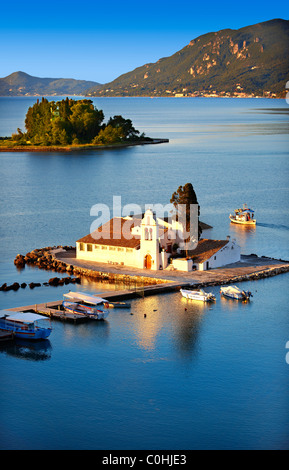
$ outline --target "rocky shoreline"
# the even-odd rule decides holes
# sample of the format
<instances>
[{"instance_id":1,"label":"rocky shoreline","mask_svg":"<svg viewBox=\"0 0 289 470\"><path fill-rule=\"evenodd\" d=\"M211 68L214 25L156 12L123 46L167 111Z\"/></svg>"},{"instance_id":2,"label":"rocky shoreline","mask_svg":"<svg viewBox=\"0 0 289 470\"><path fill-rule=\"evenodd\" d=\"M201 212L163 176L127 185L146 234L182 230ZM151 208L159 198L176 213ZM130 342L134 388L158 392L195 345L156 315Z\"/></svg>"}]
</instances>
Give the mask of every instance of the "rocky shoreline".
<instances>
[{"instance_id":1,"label":"rocky shoreline","mask_svg":"<svg viewBox=\"0 0 289 470\"><path fill-rule=\"evenodd\" d=\"M73 283L74 284L80 284L81 280L80 277L72 277L73 271L73 267L56 260L51 253L51 250L56 247L47 247L40 249L36 249L24 255L18 254L17 255L14 261L15 266L20 269L24 269L26 264L36 266L41 269L45 269L68 274L70 276L61 278L57 277L53 277L43 284L36 282L26 283L24 282L20 284L17 281L10 285L4 284L0 287L0 291L8 291L12 290L16 291L20 288L24 289L28 286L31 290L42 285L49 286L55 286ZM69 246L64 248L70 248Z\"/></svg>"},{"instance_id":2,"label":"rocky shoreline","mask_svg":"<svg viewBox=\"0 0 289 470\"><path fill-rule=\"evenodd\" d=\"M8 146L0 145L0 152L69 152L97 150L121 148L140 145L167 143L169 142L169 139L155 138L153 139L140 141L119 143L115 144L107 145L94 145L90 144L84 145L53 146L34 146L30 145L24 146Z\"/></svg>"}]
</instances>

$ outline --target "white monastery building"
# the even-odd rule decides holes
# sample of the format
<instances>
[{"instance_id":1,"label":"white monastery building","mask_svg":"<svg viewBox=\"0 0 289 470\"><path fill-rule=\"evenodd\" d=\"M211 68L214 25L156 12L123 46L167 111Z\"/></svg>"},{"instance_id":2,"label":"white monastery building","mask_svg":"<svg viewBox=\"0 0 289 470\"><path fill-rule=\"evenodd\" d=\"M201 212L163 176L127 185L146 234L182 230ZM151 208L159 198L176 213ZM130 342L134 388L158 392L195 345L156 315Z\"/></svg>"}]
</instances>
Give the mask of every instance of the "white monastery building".
<instances>
[{"instance_id":1,"label":"white monastery building","mask_svg":"<svg viewBox=\"0 0 289 470\"><path fill-rule=\"evenodd\" d=\"M240 261L240 247L229 237L225 240L214 240L201 237L196 248L190 252L190 258L172 257L172 252L176 252L181 239L179 235L179 228L176 221L172 222L165 218L157 218L149 208L142 216L115 217L90 234L76 241L76 255L77 259L125 266L151 270L172 269L183 271L202 270L219 267ZM200 222L203 231L201 236L205 236L212 227Z\"/></svg>"}]
</instances>

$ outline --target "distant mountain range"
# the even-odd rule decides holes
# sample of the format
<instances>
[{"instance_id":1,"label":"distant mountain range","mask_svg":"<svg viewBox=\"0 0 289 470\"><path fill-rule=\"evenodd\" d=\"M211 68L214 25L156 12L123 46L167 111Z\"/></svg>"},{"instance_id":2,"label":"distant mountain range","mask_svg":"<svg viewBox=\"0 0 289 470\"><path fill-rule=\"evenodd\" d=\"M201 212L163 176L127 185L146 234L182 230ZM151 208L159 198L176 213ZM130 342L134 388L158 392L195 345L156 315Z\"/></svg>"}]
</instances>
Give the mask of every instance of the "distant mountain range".
<instances>
[{"instance_id":1,"label":"distant mountain range","mask_svg":"<svg viewBox=\"0 0 289 470\"><path fill-rule=\"evenodd\" d=\"M149 63L137 68L98 88L93 87L87 92L88 96L204 96L212 95L225 96L285 96L285 85L289 78L289 20L275 19L269 21L242 28L238 30L227 29L202 35L192 41L182 49L169 57L163 58L154 63Z\"/></svg>"},{"instance_id":2,"label":"distant mountain range","mask_svg":"<svg viewBox=\"0 0 289 470\"><path fill-rule=\"evenodd\" d=\"M20 71L19 72L15 72L6 77L0 79L0 96L37 96L77 95L83 95L89 88L94 87L95 90L99 85L97 82L91 81L57 78L41 78L32 76Z\"/></svg>"},{"instance_id":3,"label":"distant mountain range","mask_svg":"<svg viewBox=\"0 0 289 470\"><path fill-rule=\"evenodd\" d=\"M182 49L171 56L159 59L156 63L148 63L120 76L111 82L102 85L98 83L82 80L33 77L23 72L16 72L4 78L0 78L0 96L31 96L75 95L96 96L257 96L280 97L285 96L285 86L289 78L289 20L274 19L269 21L242 28L238 30L227 29L202 35L192 41Z\"/></svg>"}]
</instances>

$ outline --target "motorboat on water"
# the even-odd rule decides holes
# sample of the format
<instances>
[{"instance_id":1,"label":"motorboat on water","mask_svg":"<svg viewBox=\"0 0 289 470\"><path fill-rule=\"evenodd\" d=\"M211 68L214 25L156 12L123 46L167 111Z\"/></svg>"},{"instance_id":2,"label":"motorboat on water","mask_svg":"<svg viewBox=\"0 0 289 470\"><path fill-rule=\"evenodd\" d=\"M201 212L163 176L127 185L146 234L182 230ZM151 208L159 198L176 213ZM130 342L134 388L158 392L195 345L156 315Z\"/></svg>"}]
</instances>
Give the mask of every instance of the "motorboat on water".
<instances>
[{"instance_id":1,"label":"motorboat on water","mask_svg":"<svg viewBox=\"0 0 289 470\"><path fill-rule=\"evenodd\" d=\"M224 296L235 300L248 301L253 296L251 292L249 291L242 290L236 286L224 286L220 288L220 294Z\"/></svg>"},{"instance_id":2,"label":"motorboat on water","mask_svg":"<svg viewBox=\"0 0 289 470\"><path fill-rule=\"evenodd\" d=\"M13 332L15 338L19 338L36 340L45 339L49 337L53 328L49 327L44 326L45 322L49 322L49 318L34 313L28 312L14 312L6 310L0 310L0 330L6 331Z\"/></svg>"},{"instance_id":3,"label":"motorboat on water","mask_svg":"<svg viewBox=\"0 0 289 470\"><path fill-rule=\"evenodd\" d=\"M254 219L254 210L248 208L247 204L243 204L243 208L237 209L234 210L234 215L230 214L229 218L232 223L243 225L251 226L255 226L256 224L256 219Z\"/></svg>"},{"instance_id":4,"label":"motorboat on water","mask_svg":"<svg viewBox=\"0 0 289 470\"><path fill-rule=\"evenodd\" d=\"M107 318L109 312L102 307L108 308L108 303L105 299L84 293L78 292L70 292L64 295L64 299L62 303L63 308L70 313L84 315L82 316L88 317L95 320L103 320Z\"/></svg>"},{"instance_id":5,"label":"motorboat on water","mask_svg":"<svg viewBox=\"0 0 289 470\"><path fill-rule=\"evenodd\" d=\"M203 289L195 290L190 290L180 289L180 291L183 297L184 297L191 300L196 300L206 302L215 301L216 298L215 297L212 293L206 293Z\"/></svg>"}]
</instances>

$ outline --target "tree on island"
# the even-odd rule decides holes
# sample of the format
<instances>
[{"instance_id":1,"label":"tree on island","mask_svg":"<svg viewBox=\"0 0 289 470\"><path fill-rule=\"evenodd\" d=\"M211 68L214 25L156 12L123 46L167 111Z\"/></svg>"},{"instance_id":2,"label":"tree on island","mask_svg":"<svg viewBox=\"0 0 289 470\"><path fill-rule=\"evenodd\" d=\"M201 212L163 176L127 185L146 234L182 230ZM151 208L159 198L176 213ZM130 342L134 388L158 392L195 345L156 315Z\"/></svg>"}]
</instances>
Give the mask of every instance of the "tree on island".
<instances>
[{"instance_id":1,"label":"tree on island","mask_svg":"<svg viewBox=\"0 0 289 470\"><path fill-rule=\"evenodd\" d=\"M140 133L140 132L133 127L132 122L130 119L124 119L122 116L118 115L111 118L110 118L107 124L109 127L109 125L113 127L115 129L121 129L125 139L128 140L135 140Z\"/></svg>"},{"instance_id":2,"label":"tree on island","mask_svg":"<svg viewBox=\"0 0 289 470\"><path fill-rule=\"evenodd\" d=\"M23 133L19 128L16 134L13 134L11 140L14 141L19 145L25 145L29 144L46 146L55 145L69 145L90 144L99 145L112 144L129 141L149 140L143 134L139 136L139 131L134 128L130 119L125 119L121 116L115 116L109 119L107 124L103 123L104 117L103 111L94 107L92 100L85 99L81 100L66 99L58 102L52 101L43 98L29 108L25 120L26 133Z\"/></svg>"},{"instance_id":3,"label":"tree on island","mask_svg":"<svg viewBox=\"0 0 289 470\"><path fill-rule=\"evenodd\" d=\"M179 188L173 193L169 203L172 203L176 209L181 206L184 210L184 214L182 214L182 220L185 221L185 227L187 234L190 234L191 210L191 204L198 205L198 240L200 239L202 231L199 221L200 207L198 203L196 194L193 187L191 183L188 183L183 186L179 186ZM180 213L179 215L177 211L177 218L180 218ZM185 242L189 242L189 238L184 240Z\"/></svg>"}]
</instances>

